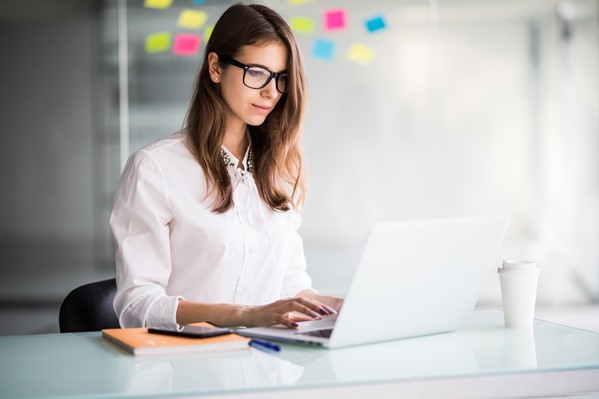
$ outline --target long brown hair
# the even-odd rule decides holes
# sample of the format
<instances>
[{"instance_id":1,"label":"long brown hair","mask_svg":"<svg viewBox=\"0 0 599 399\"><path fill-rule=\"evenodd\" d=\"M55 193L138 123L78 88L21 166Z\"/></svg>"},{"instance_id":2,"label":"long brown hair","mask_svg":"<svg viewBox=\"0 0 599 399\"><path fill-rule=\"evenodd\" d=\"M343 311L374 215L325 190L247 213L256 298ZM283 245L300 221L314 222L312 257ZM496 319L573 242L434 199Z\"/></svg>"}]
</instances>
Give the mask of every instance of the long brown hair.
<instances>
[{"instance_id":1,"label":"long brown hair","mask_svg":"<svg viewBox=\"0 0 599 399\"><path fill-rule=\"evenodd\" d=\"M186 128L189 148L203 169L206 176L209 189L208 195L213 197L212 211L223 213L233 206L232 185L227 170L220 153L226 126L225 113L226 105L216 85L210 78L208 71L208 56L211 52L232 57L239 53L243 46L256 45L278 41L286 47L288 56L287 69L289 76L288 89L261 126L248 126L252 142L252 150L254 158L254 177L261 197L273 210L286 211L292 208L301 209L305 194L300 145L300 126L303 116L306 91L306 80L300 51L291 29L281 16L267 6L236 4L226 10L216 24L206 47L203 63L196 79L193 95L186 117Z\"/></svg>"}]
</instances>

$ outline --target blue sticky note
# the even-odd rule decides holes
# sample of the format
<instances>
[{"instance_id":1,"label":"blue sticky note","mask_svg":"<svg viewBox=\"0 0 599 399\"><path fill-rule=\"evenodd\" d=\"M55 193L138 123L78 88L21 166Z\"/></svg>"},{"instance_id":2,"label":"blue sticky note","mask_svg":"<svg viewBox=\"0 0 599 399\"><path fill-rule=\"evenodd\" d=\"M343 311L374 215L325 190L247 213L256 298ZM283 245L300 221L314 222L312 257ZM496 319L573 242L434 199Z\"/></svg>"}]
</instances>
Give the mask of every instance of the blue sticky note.
<instances>
[{"instance_id":1,"label":"blue sticky note","mask_svg":"<svg viewBox=\"0 0 599 399\"><path fill-rule=\"evenodd\" d=\"M365 21L366 28L369 32L373 32L387 28L384 20L382 16L376 16Z\"/></svg>"},{"instance_id":2,"label":"blue sticky note","mask_svg":"<svg viewBox=\"0 0 599 399\"><path fill-rule=\"evenodd\" d=\"M206 0L192 0L192 4L193 3L197 5L200 4L205 3Z\"/></svg>"},{"instance_id":3,"label":"blue sticky note","mask_svg":"<svg viewBox=\"0 0 599 399\"><path fill-rule=\"evenodd\" d=\"M336 44L332 41L324 39L315 39L311 52L314 57L329 60L333 58L335 50Z\"/></svg>"}]
</instances>

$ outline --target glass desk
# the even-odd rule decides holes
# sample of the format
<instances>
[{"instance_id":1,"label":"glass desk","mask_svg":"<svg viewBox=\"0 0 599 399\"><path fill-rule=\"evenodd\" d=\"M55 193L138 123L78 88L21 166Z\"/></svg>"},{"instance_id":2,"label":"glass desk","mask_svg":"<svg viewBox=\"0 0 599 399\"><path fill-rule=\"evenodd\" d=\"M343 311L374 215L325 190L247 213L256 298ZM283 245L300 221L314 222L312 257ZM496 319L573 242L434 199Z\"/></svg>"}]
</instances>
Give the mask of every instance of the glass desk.
<instances>
[{"instance_id":1,"label":"glass desk","mask_svg":"<svg viewBox=\"0 0 599 399\"><path fill-rule=\"evenodd\" d=\"M466 328L456 332L334 350L283 345L280 353L275 355L252 349L160 357L135 357L102 338L99 332L0 337L0 398L49 397L143 397L154 396L217 397L269 398L329 397L340 395L348 398L417 392L420 397L446 397L448 392L461 397L534 396L588 392L599 392L599 334L536 320L533 329L505 329L502 312L474 312Z\"/></svg>"}]
</instances>

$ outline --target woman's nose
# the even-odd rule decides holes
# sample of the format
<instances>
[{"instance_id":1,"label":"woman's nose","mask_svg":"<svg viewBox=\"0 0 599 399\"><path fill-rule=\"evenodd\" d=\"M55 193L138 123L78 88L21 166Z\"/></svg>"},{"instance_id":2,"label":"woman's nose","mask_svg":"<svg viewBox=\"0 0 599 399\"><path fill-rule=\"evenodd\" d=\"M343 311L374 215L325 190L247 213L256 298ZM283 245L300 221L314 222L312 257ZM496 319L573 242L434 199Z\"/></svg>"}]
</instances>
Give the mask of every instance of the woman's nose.
<instances>
[{"instance_id":1,"label":"woman's nose","mask_svg":"<svg viewBox=\"0 0 599 399\"><path fill-rule=\"evenodd\" d=\"M276 80L274 77L262 90L263 96L267 97L268 98L276 98L276 97L279 93L276 86Z\"/></svg>"}]
</instances>

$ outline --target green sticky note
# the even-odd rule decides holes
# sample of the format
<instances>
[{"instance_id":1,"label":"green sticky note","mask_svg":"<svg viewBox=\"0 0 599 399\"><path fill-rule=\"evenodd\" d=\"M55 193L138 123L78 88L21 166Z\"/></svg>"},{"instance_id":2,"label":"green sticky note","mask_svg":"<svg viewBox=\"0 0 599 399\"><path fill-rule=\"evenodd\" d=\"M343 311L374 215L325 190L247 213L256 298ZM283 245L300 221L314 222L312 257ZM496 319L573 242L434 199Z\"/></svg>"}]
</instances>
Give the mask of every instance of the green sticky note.
<instances>
[{"instance_id":1,"label":"green sticky note","mask_svg":"<svg viewBox=\"0 0 599 399\"><path fill-rule=\"evenodd\" d=\"M146 53L151 54L163 52L168 51L170 48L172 39L170 32L159 32L157 33L151 34L146 37L145 44Z\"/></svg>"},{"instance_id":2,"label":"green sticky note","mask_svg":"<svg viewBox=\"0 0 599 399\"><path fill-rule=\"evenodd\" d=\"M173 2L173 0L144 0L144 7L150 8L161 9L165 9L170 7Z\"/></svg>"},{"instance_id":3,"label":"green sticky note","mask_svg":"<svg viewBox=\"0 0 599 399\"><path fill-rule=\"evenodd\" d=\"M303 17L297 16L293 16L290 20L290 25L293 30L298 33L305 34L310 34L314 31L315 23L314 19Z\"/></svg>"},{"instance_id":4,"label":"green sticky note","mask_svg":"<svg viewBox=\"0 0 599 399\"><path fill-rule=\"evenodd\" d=\"M204 39L205 42L207 43L214 29L215 25L214 24L210 24L212 25L209 25L205 28L203 33Z\"/></svg>"},{"instance_id":5,"label":"green sticky note","mask_svg":"<svg viewBox=\"0 0 599 399\"><path fill-rule=\"evenodd\" d=\"M346 55L349 60L365 65L367 65L371 63L375 55L374 50L362 44L358 43L353 43L350 47Z\"/></svg>"},{"instance_id":6,"label":"green sticky note","mask_svg":"<svg viewBox=\"0 0 599 399\"><path fill-rule=\"evenodd\" d=\"M177 24L178 26L189 29L198 29L202 27L206 21L208 17L207 13L200 11L186 9L181 12L178 19Z\"/></svg>"}]
</instances>

